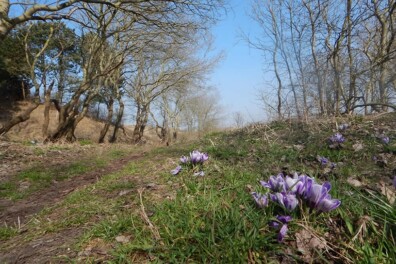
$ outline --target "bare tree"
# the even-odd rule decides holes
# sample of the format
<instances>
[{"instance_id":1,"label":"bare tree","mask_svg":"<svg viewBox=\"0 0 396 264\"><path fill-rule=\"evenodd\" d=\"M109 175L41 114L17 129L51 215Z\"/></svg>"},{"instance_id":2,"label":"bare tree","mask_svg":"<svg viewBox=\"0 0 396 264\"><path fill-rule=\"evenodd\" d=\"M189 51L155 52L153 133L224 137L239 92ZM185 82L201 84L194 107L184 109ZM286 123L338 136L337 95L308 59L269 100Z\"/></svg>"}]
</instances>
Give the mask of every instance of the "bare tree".
<instances>
[{"instance_id":1,"label":"bare tree","mask_svg":"<svg viewBox=\"0 0 396 264\"><path fill-rule=\"evenodd\" d=\"M26 31L23 42L24 44L26 61L30 78L32 81L34 88L34 94L33 99L29 102L29 106L21 113L18 114L6 123L4 126L0 127L0 135L7 133L12 127L16 125L29 119L31 114L40 104L40 89L44 86L44 95L47 99L48 91L50 92L55 84L53 80L49 86L47 86L47 82L46 73L48 69L48 65L41 69L41 75L39 78L37 75L37 69L39 66L39 61L51 42L53 35L54 28L50 26L50 31L46 41L40 44L38 50L37 48L35 52L31 52L29 44L29 37L31 33L31 29L33 25L30 25ZM43 133L46 133L46 125L48 120L48 116L45 116L45 120L43 129Z\"/></svg>"},{"instance_id":2,"label":"bare tree","mask_svg":"<svg viewBox=\"0 0 396 264\"><path fill-rule=\"evenodd\" d=\"M163 45L168 46L176 46L185 45L191 42L190 34L200 34L206 31L209 26L219 18L223 4L223 0L201 0L197 1L173 0L168 1L150 0L115 1L99 0L67 0L61 3L46 4L19 2L14 2L13 5L18 6L22 12L14 17L10 17L10 2L6 0L0 0L0 41L13 29L18 25L35 20L59 20L66 19L78 24L82 31L82 55L81 70L79 82L73 90L67 101L62 104L57 99L50 99L59 105L59 123L53 134L47 137L47 141L54 141L64 138L69 141L74 140L74 130L87 112L94 98L106 87L113 72L122 69L118 75L123 78L138 68L143 75L149 72L144 68L152 62L156 55L154 50L150 50L151 54L145 52L144 65L137 64L134 56L143 48ZM160 74L160 79L147 79L143 86L152 88L157 87L160 81L162 87L169 87L187 76L179 71L178 75ZM112 137L114 141L121 123L124 106L121 90L113 85L115 92L110 97L108 101L117 100L119 108L116 119L116 127ZM145 113L149 110L143 101L142 113L144 118L138 122L145 124ZM173 58L168 57L167 62L161 66L169 65ZM173 65L180 68L184 68L177 64L177 55ZM51 95L51 91L46 90L47 100ZM158 91L154 91L153 96L157 97ZM64 89L60 84L59 91ZM193 66L192 72L196 71Z\"/></svg>"},{"instance_id":3,"label":"bare tree","mask_svg":"<svg viewBox=\"0 0 396 264\"><path fill-rule=\"evenodd\" d=\"M245 121L243 116L241 112L234 112L233 117L234 122L237 128L242 128L244 125Z\"/></svg>"},{"instance_id":4,"label":"bare tree","mask_svg":"<svg viewBox=\"0 0 396 264\"><path fill-rule=\"evenodd\" d=\"M281 105L284 110L283 102L291 102L287 97L286 88L290 87L297 116L301 110L305 117L309 112L322 114L330 114L353 113L357 108L365 107L365 113L369 113L368 106L373 110L386 111L393 104L389 101L395 93L394 87L396 82L393 69L390 65L395 60L396 46L394 40L395 36L394 23L396 4L394 0L384 1L347 0L349 1L309 0L290 1L286 0L272 0L267 2L259 1L254 1L252 8L252 16L263 31L263 35L248 39L250 44L272 58L270 66L273 70L277 88L277 102L278 116L281 116Z\"/></svg>"},{"instance_id":5,"label":"bare tree","mask_svg":"<svg viewBox=\"0 0 396 264\"><path fill-rule=\"evenodd\" d=\"M191 95L186 99L187 101L186 106L182 113L184 123L188 132L197 131L199 136L201 136L206 133L212 131L217 128L221 127L221 117L222 109L219 103L219 97L216 93L216 91L211 92L207 90L203 90Z\"/></svg>"},{"instance_id":6,"label":"bare tree","mask_svg":"<svg viewBox=\"0 0 396 264\"><path fill-rule=\"evenodd\" d=\"M149 23L155 22L158 27L169 27L169 21L174 21L174 17L188 16L201 18L201 27L204 27L208 21L217 19L219 7L223 6L223 0L199 0L195 1L177 0L161 1L163 0L132 0L128 1L118 0L114 1L108 0L68 0L46 4L35 2L18 1L11 3L20 8L22 12L12 17L10 15L10 10L11 2L8 0L0 0L0 40L4 38L10 31L18 25L34 20L38 20L42 21L67 19L81 24L81 16L79 16L81 12L85 13L89 12L90 7L96 5L104 5L113 11L118 10L138 21ZM186 26L177 23L173 23L173 30L177 30L181 27Z\"/></svg>"}]
</instances>

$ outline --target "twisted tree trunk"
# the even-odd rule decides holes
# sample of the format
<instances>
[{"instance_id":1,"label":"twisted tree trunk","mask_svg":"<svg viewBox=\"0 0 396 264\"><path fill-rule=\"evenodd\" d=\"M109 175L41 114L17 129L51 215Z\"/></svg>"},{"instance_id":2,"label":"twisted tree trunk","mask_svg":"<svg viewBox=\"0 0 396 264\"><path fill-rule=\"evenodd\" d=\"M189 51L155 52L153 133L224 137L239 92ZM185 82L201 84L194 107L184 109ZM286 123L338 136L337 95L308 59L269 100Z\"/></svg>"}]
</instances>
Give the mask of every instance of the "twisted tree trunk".
<instances>
[{"instance_id":1,"label":"twisted tree trunk","mask_svg":"<svg viewBox=\"0 0 396 264\"><path fill-rule=\"evenodd\" d=\"M16 125L25 121L29 119L30 118L30 114L41 104L37 101L28 102L30 103L30 105L26 110L19 114L15 116L9 121L1 127L0 128L0 135L3 135L7 133L10 129Z\"/></svg>"},{"instance_id":2,"label":"twisted tree trunk","mask_svg":"<svg viewBox=\"0 0 396 264\"><path fill-rule=\"evenodd\" d=\"M112 120L113 114L113 108L114 102L113 98L110 98L109 102L107 104L108 113L105 125L104 126L100 132L99 139L98 138L98 143L104 143L104 140L106 135L108 131Z\"/></svg>"}]
</instances>

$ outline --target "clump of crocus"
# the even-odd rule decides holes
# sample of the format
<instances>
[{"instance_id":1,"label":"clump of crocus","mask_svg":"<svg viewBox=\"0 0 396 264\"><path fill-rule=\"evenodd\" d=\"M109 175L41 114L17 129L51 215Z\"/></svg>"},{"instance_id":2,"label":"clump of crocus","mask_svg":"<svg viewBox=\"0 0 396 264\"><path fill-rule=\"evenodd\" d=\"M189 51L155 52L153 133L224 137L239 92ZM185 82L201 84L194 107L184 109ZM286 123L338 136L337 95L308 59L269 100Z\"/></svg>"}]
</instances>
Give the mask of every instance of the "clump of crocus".
<instances>
[{"instance_id":1,"label":"clump of crocus","mask_svg":"<svg viewBox=\"0 0 396 264\"><path fill-rule=\"evenodd\" d=\"M332 135L329 139L330 142L334 144L340 144L344 142L345 142L345 140L344 136L340 133L337 132L336 134Z\"/></svg>"},{"instance_id":2,"label":"clump of crocus","mask_svg":"<svg viewBox=\"0 0 396 264\"><path fill-rule=\"evenodd\" d=\"M337 132L337 133L333 135L328 139L329 145L329 147L334 149L337 148L341 148L343 143L345 142L345 138L342 134Z\"/></svg>"},{"instance_id":3,"label":"clump of crocus","mask_svg":"<svg viewBox=\"0 0 396 264\"><path fill-rule=\"evenodd\" d=\"M185 156L181 156L180 159L180 165L179 165L173 170L171 170L171 174L176 175L184 168L192 169L194 173L193 175L196 176L204 176L205 174L203 170L202 171L203 163L209 159L209 157L207 153L203 153L197 150L195 150L190 153L189 157Z\"/></svg>"},{"instance_id":4,"label":"clump of crocus","mask_svg":"<svg viewBox=\"0 0 396 264\"><path fill-rule=\"evenodd\" d=\"M292 177L279 174L276 176L271 176L268 182L260 181L260 184L264 187L270 189L270 197L273 202L275 202L288 211L292 211L296 208L300 201L308 206L311 210L315 210L319 213L326 212L336 209L340 205L340 201L336 199L332 199L329 193L332 185L328 182L321 184L316 183L313 178L303 174L298 175L296 172ZM252 193L253 197L257 197L257 193Z\"/></svg>"},{"instance_id":5,"label":"clump of crocus","mask_svg":"<svg viewBox=\"0 0 396 264\"><path fill-rule=\"evenodd\" d=\"M331 189L331 184L328 182L321 184L315 182L315 179L304 174L285 175L281 173L275 176L270 176L269 181L260 181L261 186L269 189L269 194L270 200L282 208L287 212L291 212L299 208L308 207L311 214L315 210L319 214L331 211L339 207L341 203L341 201L337 199L333 199L329 193ZM259 208L266 208L269 204L268 195L252 192L252 196ZM278 236L278 241L282 241L287 231L287 226L282 226L282 227Z\"/></svg>"},{"instance_id":6,"label":"clump of crocus","mask_svg":"<svg viewBox=\"0 0 396 264\"><path fill-rule=\"evenodd\" d=\"M202 153L197 150L194 150L194 151L190 153L190 160L191 164L196 165L201 164L209 158L207 153Z\"/></svg>"}]
</instances>

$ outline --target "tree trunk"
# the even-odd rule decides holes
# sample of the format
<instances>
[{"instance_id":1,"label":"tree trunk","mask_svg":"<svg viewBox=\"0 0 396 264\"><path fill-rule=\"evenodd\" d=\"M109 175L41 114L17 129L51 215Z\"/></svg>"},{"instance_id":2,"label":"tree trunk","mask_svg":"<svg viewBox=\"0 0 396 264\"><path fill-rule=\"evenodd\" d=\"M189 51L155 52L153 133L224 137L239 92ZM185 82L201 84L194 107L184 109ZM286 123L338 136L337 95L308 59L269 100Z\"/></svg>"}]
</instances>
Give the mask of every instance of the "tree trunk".
<instances>
[{"instance_id":1,"label":"tree trunk","mask_svg":"<svg viewBox=\"0 0 396 264\"><path fill-rule=\"evenodd\" d=\"M0 0L0 41L4 39L9 32L11 30L12 26L9 22L9 20L8 16L10 8L10 4L9 0Z\"/></svg>"},{"instance_id":2,"label":"tree trunk","mask_svg":"<svg viewBox=\"0 0 396 264\"><path fill-rule=\"evenodd\" d=\"M143 136L144 131L147 124L149 112L149 105L140 105L142 106L138 106L136 117L136 122L135 127L133 133L133 140L135 143L139 143L141 140Z\"/></svg>"},{"instance_id":3,"label":"tree trunk","mask_svg":"<svg viewBox=\"0 0 396 264\"><path fill-rule=\"evenodd\" d=\"M386 69L383 64L382 64L379 69L380 76L378 81L380 102L381 103L383 104L381 108L383 112L384 112L388 111L388 107L386 105L388 102L386 84Z\"/></svg>"},{"instance_id":4,"label":"tree trunk","mask_svg":"<svg viewBox=\"0 0 396 264\"><path fill-rule=\"evenodd\" d=\"M324 99L323 88L323 79L322 74L320 70L320 67L316 52L316 39L317 29L316 25L318 17L318 13L314 14L312 9L310 5L307 3L303 1L303 3L307 10L309 14L310 22L311 33L310 42L311 54L313 59L316 78L317 80L317 85L316 83L319 99L319 113L322 117L325 113ZM317 11L320 12L320 10Z\"/></svg>"},{"instance_id":5,"label":"tree trunk","mask_svg":"<svg viewBox=\"0 0 396 264\"><path fill-rule=\"evenodd\" d=\"M45 97L45 101L44 106L45 104L44 113L44 122L42 128L42 133L43 137L47 137L48 135L48 128L50 119L50 115L51 99L51 93L54 85L54 81L52 81L48 88L45 92L44 99Z\"/></svg>"},{"instance_id":6,"label":"tree trunk","mask_svg":"<svg viewBox=\"0 0 396 264\"><path fill-rule=\"evenodd\" d=\"M122 119L123 117L124 109L124 105L123 101L121 97L119 97L118 100L119 104L119 108L117 116L114 127L113 134L109 140L110 143L112 143L116 142L117 138L117 134L119 129L121 126Z\"/></svg>"},{"instance_id":7,"label":"tree trunk","mask_svg":"<svg viewBox=\"0 0 396 264\"><path fill-rule=\"evenodd\" d=\"M278 119L281 120L282 118L282 81L278 71L277 61L276 58L278 46L278 42L276 39L276 43L274 48L273 55L272 60L273 58L274 72L278 83L277 96L277 109Z\"/></svg>"},{"instance_id":8,"label":"tree trunk","mask_svg":"<svg viewBox=\"0 0 396 264\"><path fill-rule=\"evenodd\" d=\"M30 114L40 105L38 102L29 102L32 104L26 110L19 114L14 117L4 125L1 127L0 128L0 135L3 135L7 133L10 129L16 125L25 121L29 119L30 118Z\"/></svg>"},{"instance_id":9,"label":"tree trunk","mask_svg":"<svg viewBox=\"0 0 396 264\"><path fill-rule=\"evenodd\" d=\"M111 97L107 105L108 113L105 125L104 126L100 132L100 137L99 135L98 143L104 143L104 140L110 126L113 115L113 109L114 101Z\"/></svg>"},{"instance_id":10,"label":"tree trunk","mask_svg":"<svg viewBox=\"0 0 396 264\"><path fill-rule=\"evenodd\" d=\"M62 103L64 91L65 75L64 63L63 58L63 52L59 57L58 63L59 71L59 75L58 88L56 94L56 100L61 103Z\"/></svg>"},{"instance_id":11,"label":"tree trunk","mask_svg":"<svg viewBox=\"0 0 396 264\"><path fill-rule=\"evenodd\" d=\"M84 118L85 115L88 110L89 104L96 94L97 93L87 94L83 103L83 109L79 114L78 107L78 98L75 93L74 97L68 104L61 108L60 115L59 123L55 133L48 137L45 141L49 141L54 142L64 139L68 142L73 142L77 139L74 134L75 129L80 121Z\"/></svg>"}]
</instances>

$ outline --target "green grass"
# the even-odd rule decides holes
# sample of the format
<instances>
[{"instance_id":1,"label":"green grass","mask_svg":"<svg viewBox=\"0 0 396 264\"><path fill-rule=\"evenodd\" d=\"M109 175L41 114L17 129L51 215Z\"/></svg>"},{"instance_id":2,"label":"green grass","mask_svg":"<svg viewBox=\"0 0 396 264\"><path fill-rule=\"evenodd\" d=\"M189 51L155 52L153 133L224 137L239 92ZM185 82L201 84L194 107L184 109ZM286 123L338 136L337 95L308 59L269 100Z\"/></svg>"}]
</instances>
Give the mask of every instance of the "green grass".
<instances>
[{"instance_id":1,"label":"green grass","mask_svg":"<svg viewBox=\"0 0 396 264\"><path fill-rule=\"evenodd\" d=\"M160 173L163 182L177 183L174 199L152 200L148 196L144 200L145 206L155 213L149 218L160 234L160 242L155 240L151 231L138 215L121 213L111 219L107 219L94 227L85 239L102 238L114 247L111 263L132 263L128 260L139 254L159 263L245 263L252 261L259 263L276 263L280 261L300 262L305 256L293 244L297 236L304 228L327 241L327 249L315 248L306 253L311 259L323 262L340 261L346 263L390 263L395 257L395 206L391 205L378 193L371 197L366 195L363 190L353 188L345 182L348 177L359 175L366 170L376 174L381 173L381 169L372 162L372 155L384 151L383 147L372 137L363 137L357 132L346 132L347 141L341 149L330 149L327 144L327 138L335 132L328 130L311 133L308 127L293 126L293 136L288 132L274 140L269 140L256 132L227 134L215 133L190 146L158 149L152 152L172 158L177 162L178 158L194 149L208 152L211 160L205 167L206 176L201 178L192 176L192 172L184 170L177 176L171 176L168 171ZM257 182L283 170L303 172L318 178L318 181L328 180L333 183L332 196L342 200L342 206L334 212L317 216L310 214L306 211L293 213L294 221L289 224L289 232L285 244L277 243L276 232L268 227L268 223L277 214L284 214L281 208L271 204L266 210L257 209L248 190L264 191ZM316 159L317 155L324 156L338 164L336 170L325 173ZM125 244L114 243L114 238L121 234L144 234ZM290 131L290 126L278 122L271 129L276 132ZM355 152L353 146L357 138L364 146L364 152ZM294 146L303 144L303 149L299 149Z\"/></svg>"},{"instance_id":2,"label":"green grass","mask_svg":"<svg viewBox=\"0 0 396 264\"><path fill-rule=\"evenodd\" d=\"M257 176L249 173L237 173L227 170L222 178L217 179L208 177L203 179L193 178L189 175L180 175L186 177L185 182L186 188L178 191L175 200L165 202L157 207L158 213L153 217L153 221L159 227L161 236L164 246L158 248L154 251L158 254L158 258L166 263L183 262L192 261L202 263L214 262L233 263L244 263L248 258L248 251L260 253L263 248L276 253L276 247L270 247L274 239L274 234L260 235L270 216L257 211L252 202L249 193L243 191L245 183L254 182Z\"/></svg>"},{"instance_id":3,"label":"green grass","mask_svg":"<svg viewBox=\"0 0 396 264\"><path fill-rule=\"evenodd\" d=\"M0 241L9 239L18 234L18 232L16 228L9 227L3 226L1 227L0 228Z\"/></svg>"},{"instance_id":4,"label":"green grass","mask_svg":"<svg viewBox=\"0 0 396 264\"><path fill-rule=\"evenodd\" d=\"M251 128L229 133L213 133L196 142L154 149L138 160L132 162L121 171L104 176L97 183L71 193L62 203L42 211L32 229L31 239L44 233L55 232L69 228L84 228L85 232L74 245L74 249L79 252L98 239L110 249L106 254L108 263L299 263L307 262L322 263L392 263L396 257L396 204L390 204L376 184L384 178L391 176L391 167L396 161L391 155L388 159L389 167L380 167L372 160L372 156L390 152L374 136L374 126L356 117L351 122L355 128L342 132L347 140L341 149L329 149L327 138L334 133L334 124L309 125L277 122L256 129ZM331 196L342 201L340 208L331 212L317 215L304 208L291 213L293 221L288 224L288 235L283 243L277 243L277 231L267 225L277 215L287 213L273 202L265 209L258 209L251 196L251 191L266 192L258 182L282 171L307 173L319 182L330 181L332 185ZM186 169L175 177L168 172L174 168L181 155L188 155L194 148L209 153L210 159L204 166L205 177L194 177L193 172ZM45 182L49 176L60 177L41 170L22 173L21 179L33 182ZM323 156L338 164L334 170L326 170L317 162L316 156ZM88 169L81 162L66 168L66 178ZM367 184L359 188L351 186L346 182L350 176ZM125 151L111 150L109 158L120 158L125 155ZM78 261L94 262L99 260L94 255ZM363 144L364 150L355 151L353 145L357 142ZM0 188L14 190L17 186L10 184ZM392 139L396 138L396 131L387 131ZM117 242L119 236L127 237L129 241ZM309 237L307 241L297 240L303 234ZM312 239L319 242L320 246L309 245ZM145 188L140 201L138 188ZM11 233L2 237L13 236L13 230L4 230ZM149 183L158 187L147 187ZM155 238L158 231L159 239Z\"/></svg>"},{"instance_id":5,"label":"green grass","mask_svg":"<svg viewBox=\"0 0 396 264\"><path fill-rule=\"evenodd\" d=\"M111 160L117 158L120 154L117 157L111 154L107 157L92 156L89 159L85 158L83 160L64 165L48 167L42 165L34 166L19 173L7 181L0 183L0 197L6 198L14 200L21 199L40 189L47 187L54 181L60 181L77 176L90 171L105 167ZM20 188L19 184L25 182L26 188ZM124 153L126 152L120 149L119 153Z\"/></svg>"}]
</instances>

